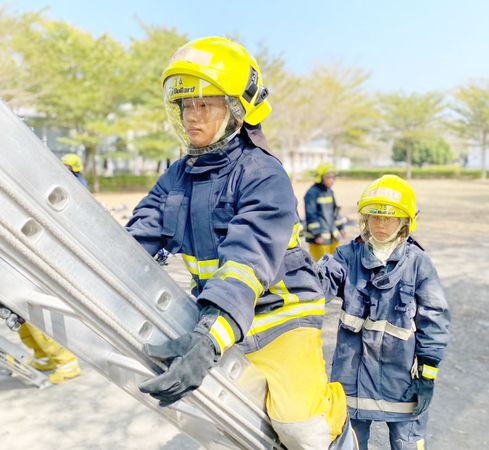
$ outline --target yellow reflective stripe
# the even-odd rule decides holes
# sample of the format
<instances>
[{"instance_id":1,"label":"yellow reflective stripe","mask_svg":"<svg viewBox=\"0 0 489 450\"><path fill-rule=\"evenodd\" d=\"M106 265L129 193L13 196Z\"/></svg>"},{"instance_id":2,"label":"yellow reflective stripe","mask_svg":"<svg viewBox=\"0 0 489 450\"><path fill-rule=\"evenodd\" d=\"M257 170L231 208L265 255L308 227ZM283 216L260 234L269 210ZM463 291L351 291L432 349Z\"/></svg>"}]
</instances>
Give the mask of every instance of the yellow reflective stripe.
<instances>
[{"instance_id":1,"label":"yellow reflective stripe","mask_svg":"<svg viewBox=\"0 0 489 450\"><path fill-rule=\"evenodd\" d=\"M228 322L222 316L218 316L217 320L215 321L210 330L210 333L215 339L219 345L221 353L222 355L226 349L234 345L235 341L235 336L232 328Z\"/></svg>"},{"instance_id":2,"label":"yellow reflective stripe","mask_svg":"<svg viewBox=\"0 0 489 450\"><path fill-rule=\"evenodd\" d=\"M325 299L323 298L318 300L309 302L297 303L287 305L268 313L260 314L256 315L254 319L251 327L247 335L251 336L269 329L273 328L289 321L295 318L303 317L313 315L324 315Z\"/></svg>"},{"instance_id":3,"label":"yellow reflective stripe","mask_svg":"<svg viewBox=\"0 0 489 450\"><path fill-rule=\"evenodd\" d=\"M293 228L292 235L287 247L288 249L293 248L301 244L299 234L300 236L301 227L300 223L296 223Z\"/></svg>"},{"instance_id":4,"label":"yellow reflective stripe","mask_svg":"<svg viewBox=\"0 0 489 450\"><path fill-rule=\"evenodd\" d=\"M187 269L190 273L194 275L198 275L198 267L196 258L192 256L184 254L182 254L182 257Z\"/></svg>"},{"instance_id":5,"label":"yellow reflective stripe","mask_svg":"<svg viewBox=\"0 0 489 450\"><path fill-rule=\"evenodd\" d=\"M283 280L280 281L280 282L269 288L269 291L274 294L277 295L283 299L285 305L293 303L297 303L300 301L299 300L298 296L289 292Z\"/></svg>"},{"instance_id":6,"label":"yellow reflective stripe","mask_svg":"<svg viewBox=\"0 0 489 450\"><path fill-rule=\"evenodd\" d=\"M217 270L219 266L219 260L217 259L198 261L195 257L190 255L182 254L182 257L188 271L192 274L198 276L199 279L210 279Z\"/></svg>"},{"instance_id":7,"label":"yellow reflective stripe","mask_svg":"<svg viewBox=\"0 0 489 450\"><path fill-rule=\"evenodd\" d=\"M417 450L425 450L425 440L423 439L419 439L421 440L416 441Z\"/></svg>"},{"instance_id":8,"label":"yellow reflective stripe","mask_svg":"<svg viewBox=\"0 0 489 450\"><path fill-rule=\"evenodd\" d=\"M190 290L194 289L197 285L197 283L194 278L191 278L190 283Z\"/></svg>"},{"instance_id":9,"label":"yellow reflective stripe","mask_svg":"<svg viewBox=\"0 0 489 450\"><path fill-rule=\"evenodd\" d=\"M413 321L411 329L405 329L394 325L385 320L374 321L369 318L367 318L364 323L363 327L368 330L378 331L387 333L398 338L402 340L408 340L414 333L415 329Z\"/></svg>"},{"instance_id":10,"label":"yellow reflective stripe","mask_svg":"<svg viewBox=\"0 0 489 450\"><path fill-rule=\"evenodd\" d=\"M340 218L342 219L338 219L335 221L335 225L338 226L342 225L347 223L347 222L346 218Z\"/></svg>"},{"instance_id":11,"label":"yellow reflective stripe","mask_svg":"<svg viewBox=\"0 0 489 450\"><path fill-rule=\"evenodd\" d=\"M218 270L219 266L219 261L218 259L214 259L212 260L199 261L197 262L198 266L199 278L202 279L208 279L212 278L213 274Z\"/></svg>"},{"instance_id":12,"label":"yellow reflective stripe","mask_svg":"<svg viewBox=\"0 0 489 450\"><path fill-rule=\"evenodd\" d=\"M416 407L417 403L415 402L391 402L384 400L378 400L366 398L362 398L347 396L347 403L351 408L356 409L360 409L372 411L379 411L395 413L413 413Z\"/></svg>"},{"instance_id":13,"label":"yellow reflective stripe","mask_svg":"<svg viewBox=\"0 0 489 450\"><path fill-rule=\"evenodd\" d=\"M318 222L313 222L309 224L308 224L307 228L310 230L315 229L320 227L320 223Z\"/></svg>"},{"instance_id":14,"label":"yellow reflective stripe","mask_svg":"<svg viewBox=\"0 0 489 450\"><path fill-rule=\"evenodd\" d=\"M6 354L6 355L5 359L8 365L16 367L16 362L14 356L10 354Z\"/></svg>"},{"instance_id":15,"label":"yellow reflective stripe","mask_svg":"<svg viewBox=\"0 0 489 450\"><path fill-rule=\"evenodd\" d=\"M423 364L422 369L422 376L429 379L433 379L433 380L437 378L438 372L439 369L435 367L430 366L426 364Z\"/></svg>"},{"instance_id":16,"label":"yellow reflective stripe","mask_svg":"<svg viewBox=\"0 0 489 450\"><path fill-rule=\"evenodd\" d=\"M333 201L333 197L329 196L325 196L323 197L318 197L317 202L317 203L322 204L332 203Z\"/></svg>"},{"instance_id":17,"label":"yellow reflective stripe","mask_svg":"<svg viewBox=\"0 0 489 450\"><path fill-rule=\"evenodd\" d=\"M214 274L214 278L225 279L229 277L234 278L242 282L252 289L255 294L255 302L263 291L263 287L251 267L244 264L233 261L228 261Z\"/></svg>"},{"instance_id":18,"label":"yellow reflective stripe","mask_svg":"<svg viewBox=\"0 0 489 450\"><path fill-rule=\"evenodd\" d=\"M359 332L362 328L365 321L365 320L361 318L347 313L343 310L341 310L340 313L339 320L347 326L353 329L353 332Z\"/></svg>"}]
</instances>

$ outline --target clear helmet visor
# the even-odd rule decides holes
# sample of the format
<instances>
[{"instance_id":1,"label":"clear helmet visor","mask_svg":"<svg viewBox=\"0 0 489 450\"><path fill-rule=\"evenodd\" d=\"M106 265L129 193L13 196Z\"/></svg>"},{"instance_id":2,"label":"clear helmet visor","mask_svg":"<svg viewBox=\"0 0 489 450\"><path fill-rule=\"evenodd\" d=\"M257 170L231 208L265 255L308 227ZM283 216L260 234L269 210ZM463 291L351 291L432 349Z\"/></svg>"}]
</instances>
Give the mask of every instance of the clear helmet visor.
<instances>
[{"instance_id":1,"label":"clear helmet visor","mask_svg":"<svg viewBox=\"0 0 489 450\"><path fill-rule=\"evenodd\" d=\"M244 120L245 112L238 98L228 96L217 87L204 80L191 76L176 75L168 78L164 84L164 103L167 116L180 140L189 154L197 156L218 149L223 148L242 126Z\"/></svg>"}]
</instances>

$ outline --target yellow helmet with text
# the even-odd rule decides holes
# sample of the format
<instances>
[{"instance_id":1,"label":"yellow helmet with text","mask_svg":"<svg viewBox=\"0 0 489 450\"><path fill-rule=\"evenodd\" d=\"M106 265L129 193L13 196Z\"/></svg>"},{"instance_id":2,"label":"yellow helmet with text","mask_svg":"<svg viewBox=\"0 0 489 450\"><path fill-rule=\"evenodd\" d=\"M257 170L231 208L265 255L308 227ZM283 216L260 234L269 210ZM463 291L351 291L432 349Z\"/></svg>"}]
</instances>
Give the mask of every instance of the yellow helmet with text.
<instances>
[{"instance_id":1,"label":"yellow helmet with text","mask_svg":"<svg viewBox=\"0 0 489 450\"><path fill-rule=\"evenodd\" d=\"M409 231L414 232L416 228L416 217L417 213L416 206L416 197L413 189L409 183L396 175L384 175L373 182L364 190L358 203L358 212L363 215L372 215L403 218L409 218Z\"/></svg>"},{"instance_id":2,"label":"yellow helmet with text","mask_svg":"<svg viewBox=\"0 0 489 450\"><path fill-rule=\"evenodd\" d=\"M320 183L323 181L323 177L328 174L336 174L336 169L334 165L329 163L327 163L321 162L317 167L315 171L315 181L316 183Z\"/></svg>"},{"instance_id":3,"label":"yellow helmet with text","mask_svg":"<svg viewBox=\"0 0 489 450\"><path fill-rule=\"evenodd\" d=\"M165 89L165 95L171 102L182 98L223 95L237 98L244 111L244 121L251 125L256 125L262 122L271 112L271 107L267 101L268 91L264 86L260 69L256 61L243 46L222 37L207 37L188 42L173 55L169 64L162 73L161 82ZM174 76L171 84L167 81Z\"/></svg>"},{"instance_id":4,"label":"yellow helmet with text","mask_svg":"<svg viewBox=\"0 0 489 450\"><path fill-rule=\"evenodd\" d=\"M69 167L71 171L76 172L82 172L83 170L83 164L81 158L76 154L74 154L70 153L72 154L67 154L62 157L62 160L63 164Z\"/></svg>"}]
</instances>

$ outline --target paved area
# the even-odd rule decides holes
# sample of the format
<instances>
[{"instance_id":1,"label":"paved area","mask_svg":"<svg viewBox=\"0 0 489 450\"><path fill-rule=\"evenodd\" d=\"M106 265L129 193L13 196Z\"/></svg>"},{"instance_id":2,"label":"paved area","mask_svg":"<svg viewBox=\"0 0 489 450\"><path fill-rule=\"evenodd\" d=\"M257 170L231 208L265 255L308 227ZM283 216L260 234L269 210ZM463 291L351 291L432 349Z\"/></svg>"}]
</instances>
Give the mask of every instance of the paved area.
<instances>
[{"instance_id":1,"label":"paved area","mask_svg":"<svg viewBox=\"0 0 489 450\"><path fill-rule=\"evenodd\" d=\"M416 236L433 258L445 288L453 318L451 342L441 369L430 414L429 443L431 450L449 450L489 448L488 412L487 401L489 397L489 358L487 350L489 346L489 298L489 183L429 180L413 182L418 195L421 213ZM81 376L64 384L41 390L28 386L15 377L0 377L0 448L8 450L107 450L111 449L132 450L198 450L202 448L168 423L97 373L82 361L83 372ZM128 218L131 209L143 194L105 194L97 197L122 224ZM345 213L354 219L356 201L367 182L339 180L336 186L336 193ZM330 359L334 346L339 303L335 300L329 305L324 331L326 361ZM371 450L379 450L388 448L384 423L374 426ZM173 257L167 269L183 287L187 286L188 280L179 258ZM0 334L18 343L18 336L0 323ZM301 200L308 183L295 183L296 191L302 212ZM349 229L349 238L355 237L356 231L353 227Z\"/></svg>"}]
</instances>

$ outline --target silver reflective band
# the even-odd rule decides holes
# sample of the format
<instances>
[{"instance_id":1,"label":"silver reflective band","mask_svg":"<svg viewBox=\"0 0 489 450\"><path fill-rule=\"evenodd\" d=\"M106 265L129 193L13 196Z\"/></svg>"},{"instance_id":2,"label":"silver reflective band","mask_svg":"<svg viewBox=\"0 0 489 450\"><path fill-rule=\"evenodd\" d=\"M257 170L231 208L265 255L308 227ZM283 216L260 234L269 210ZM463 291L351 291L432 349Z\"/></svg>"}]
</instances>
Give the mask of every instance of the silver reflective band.
<instances>
[{"instance_id":1,"label":"silver reflective band","mask_svg":"<svg viewBox=\"0 0 489 450\"><path fill-rule=\"evenodd\" d=\"M383 332L403 340L407 340L412 336L416 329L413 320L411 329L406 329L393 325L386 320L374 321L369 318L365 319L346 313L344 310L341 310L339 319L343 324L352 329L353 332L358 332L363 328L370 331L374 331Z\"/></svg>"},{"instance_id":2,"label":"silver reflective band","mask_svg":"<svg viewBox=\"0 0 489 450\"><path fill-rule=\"evenodd\" d=\"M391 335L396 337L402 340L407 340L414 334L415 328L413 321L411 329L405 329L394 325L385 320L373 321L369 318L367 318L363 326L366 330L370 330L375 331L384 332Z\"/></svg>"},{"instance_id":3,"label":"silver reflective band","mask_svg":"<svg viewBox=\"0 0 489 450\"><path fill-rule=\"evenodd\" d=\"M354 332L358 333L362 328L365 321L364 319L352 315L347 313L343 310L341 310L340 313L339 319L342 323L351 328Z\"/></svg>"},{"instance_id":4,"label":"silver reflective band","mask_svg":"<svg viewBox=\"0 0 489 450\"><path fill-rule=\"evenodd\" d=\"M353 409L357 409L375 411L389 412L394 413L413 413L416 407L417 403L415 402L391 402L384 400L376 400L372 399L347 396L347 405Z\"/></svg>"}]
</instances>

